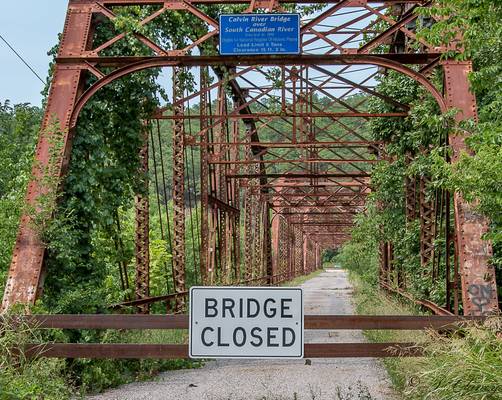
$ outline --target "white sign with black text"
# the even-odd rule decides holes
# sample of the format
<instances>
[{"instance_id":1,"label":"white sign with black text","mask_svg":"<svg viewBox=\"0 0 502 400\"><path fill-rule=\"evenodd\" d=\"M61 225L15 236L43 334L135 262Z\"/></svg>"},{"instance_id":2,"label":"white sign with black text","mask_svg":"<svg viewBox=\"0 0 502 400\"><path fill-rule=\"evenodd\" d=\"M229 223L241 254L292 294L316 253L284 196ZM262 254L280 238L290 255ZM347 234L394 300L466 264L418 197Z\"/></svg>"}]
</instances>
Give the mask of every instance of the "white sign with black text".
<instances>
[{"instance_id":1,"label":"white sign with black text","mask_svg":"<svg viewBox=\"0 0 502 400\"><path fill-rule=\"evenodd\" d=\"M189 356L195 358L302 358L304 345L303 314L303 294L301 288L237 287L191 287L190 295Z\"/></svg>"}]
</instances>

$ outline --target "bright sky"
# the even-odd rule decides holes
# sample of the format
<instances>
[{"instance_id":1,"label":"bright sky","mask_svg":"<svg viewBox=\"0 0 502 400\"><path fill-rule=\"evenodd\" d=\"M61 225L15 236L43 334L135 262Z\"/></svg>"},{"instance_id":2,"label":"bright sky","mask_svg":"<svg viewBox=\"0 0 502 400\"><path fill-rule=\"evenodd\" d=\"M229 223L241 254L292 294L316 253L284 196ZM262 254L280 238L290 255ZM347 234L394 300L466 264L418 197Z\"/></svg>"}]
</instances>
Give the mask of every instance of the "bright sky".
<instances>
[{"instance_id":1,"label":"bright sky","mask_svg":"<svg viewBox=\"0 0 502 400\"><path fill-rule=\"evenodd\" d=\"M0 33L28 63L42 79L46 79L50 59L47 55L48 50L57 42L58 33L62 32L68 0L26 0L20 1L0 0ZM7 46L4 42L0 40L0 103L9 100L14 104L27 102L37 106L41 105L42 97L40 93L44 86L40 81ZM170 88L170 80L167 75L163 74L161 79ZM345 22L346 17L334 17L333 23ZM353 75L361 80L367 73Z\"/></svg>"},{"instance_id":2,"label":"bright sky","mask_svg":"<svg viewBox=\"0 0 502 400\"><path fill-rule=\"evenodd\" d=\"M50 59L47 55L48 50L57 42L57 34L62 32L68 0L30 0L16 1L0 0L0 33L21 55L44 80L46 79ZM40 106L42 98L40 93L44 86L36 77L11 51L4 42L0 40L0 103L8 99L13 103L22 103L27 102Z\"/></svg>"}]
</instances>

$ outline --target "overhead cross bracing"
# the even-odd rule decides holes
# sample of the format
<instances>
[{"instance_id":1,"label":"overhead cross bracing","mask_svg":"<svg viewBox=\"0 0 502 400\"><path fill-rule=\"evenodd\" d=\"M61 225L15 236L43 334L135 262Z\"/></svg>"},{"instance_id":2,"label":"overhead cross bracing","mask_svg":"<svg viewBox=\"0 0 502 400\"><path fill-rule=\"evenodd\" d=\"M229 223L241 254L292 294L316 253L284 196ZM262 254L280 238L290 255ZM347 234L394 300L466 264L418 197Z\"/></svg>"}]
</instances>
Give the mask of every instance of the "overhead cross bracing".
<instances>
[{"instance_id":1,"label":"overhead cross bracing","mask_svg":"<svg viewBox=\"0 0 502 400\"><path fill-rule=\"evenodd\" d=\"M167 295L150 297L148 290L147 224L145 199L138 199L137 251L137 299L127 303L143 306L156 301L169 302L172 311L181 311L186 304L186 235L195 236L192 252L201 284L274 284L319 267L321 250L338 247L348 239L355 215L365 211L366 200L371 191L370 175L374 164L387 158L384 142L372 140L367 125L384 118L403 119L409 114L409 106L377 89L379 75L395 71L417 82L436 101L440 112L459 109L458 120L476 116L475 100L467 84L471 63L440 59L448 49L431 45L416 35L417 7L430 5L420 1L392 1L348 0L320 2L313 1L211 0L182 1L176 0L70 0L42 131L47 131L51 117L56 116L65 135L57 170L61 177L67 167L80 112L99 90L128 75L151 68L164 68L171 81L167 88L170 93L170 103L144 120L150 145L145 147L152 164L162 165L171 182L150 176L150 189L160 193L159 209L166 198L173 201L173 209L164 211L164 236L169 241L172 263ZM219 21L214 6L234 5L238 13L269 11L301 11L300 5L320 4L314 13L302 12L300 55L218 56ZM494 271L488 262L491 247L481 239L488 223L458 194L453 195L456 215L455 237L465 313L487 313L497 307ZM31 215L22 218L2 307L18 302L33 303L42 290L44 245L30 224ZM183 41L175 41L160 35L148 37L139 30L116 33L100 43L93 42L96 25L115 21L122 6L140 5L139 28L154 24L172 12L185 24L196 27ZM53 151L49 133L40 136L26 202L35 208L39 197L48 190L40 179ZM423 202L423 258L430 258L434 239L432 211ZM388 285L392 260L392 243L382 243L382 284ZM160 159L167 153L154 143L156 129L171 129L170 160ZM472 294L471 285L482 285L490 295L480 308ZM442 68L445 78L444 95L429 78L434 68ZM118 52L123 40L134 40L139 50L133 55ZM463 135L452 135L453 160L465 147ZM200 202L200 216L193 216L196 201ZM200 165L196 176L194 158Z\"/></svg>"}]
</instances>

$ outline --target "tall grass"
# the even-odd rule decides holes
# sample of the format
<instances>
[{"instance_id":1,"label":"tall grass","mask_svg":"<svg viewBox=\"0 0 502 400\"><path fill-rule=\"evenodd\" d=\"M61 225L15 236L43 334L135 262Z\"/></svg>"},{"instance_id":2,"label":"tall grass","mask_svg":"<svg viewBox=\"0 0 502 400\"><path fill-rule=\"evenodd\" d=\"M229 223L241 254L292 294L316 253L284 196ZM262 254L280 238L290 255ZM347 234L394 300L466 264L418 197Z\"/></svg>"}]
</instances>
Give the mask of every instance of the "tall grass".
<instances>
[{"instance_id":1,"label":"tall grass","mask_svg":"<svg viewBox=\"0 0 502 400\"><path fill-rule=\"evenodd\" d=\"M182 359L178 360L147 359L143 360L85 359L51 359L42 357L43 347L39 356L28 358L23 351L28 343L50 343L51 341L66 342L70 339L71 331L64 335L63 331L38 329L23 322L12 313L0 317L0 400L35 399L65 399L80 394L93 393L129 382L150 379L160 372L173 369L200 367L200 362ZM181 344L187 342L187 332L182 330L109 330L98 332L89 330L84 332L78 342L123 343L164 343Z\"/></svg>"},{"instance_id":2,"label":"tall grass","mask_svg":"<svg viewBox=\"0 0 502 400\"><path fill-rule=\"evenodd\" d=\"M354 287L354 300L357 313L363 315L414 315L419 314L418 309L398 300L387 296L382 292L362 278L355 272L349 272L349 278ZM388 373L394 388L403 393L413 381L413 377L416 371L421 370L425 362L425 358L396 358L393 357L381 359ZM371 342L406 342L425 343L427 336L424 332L418 331L394 330L368 330L363 332Z\"/></svg>"},{"instance_id":3,"label":"tall grass","mask_svg":"<svg viewBox=\"0 0 502 400\"><path fill-rule=\"evenodd\" d=\"M453 333L438 332L377 330L365 331L365 337L374 342L417 342L423 347L426 356L415 358L384 358L383 362L394 386L407 400L502 400L502 317L493 317L482 324L470 323L464 325ZM389 297L354 273L350 273L350 277L355 289L354 294L356 309L359 314L380 315L419 315L420 311L407 303L402 302L397 298Z\"/></svg>"},{"instance_id":4,"label":"tall grass","mask_svg":"<svg viewBox=\"0 0 502 400\"><path fill-rule=\"evenodd\" d=\"M72 394L72 389L66 379L64 360L35 357L27 358L24 353L25 346L29 343L39 343L43 342L40 331L16 319L13 315L8 314L0 317L0 399L4 400L31 399L37 399L56 400L69 398Z\"/></svg>"},{"instance_id":5,"label":"tall grass","mask_svg":"<svg viewBox=\"0 0 502 400\"><path fill-rule=\"evenodd\" d=\"M98 359L91 360L86 359L75 359L69 366L73 380L76 384L81 394L101 392L106 389L118 386L127 383L152 379L162 371L189 368L197 368L202 364L198 361L183 359ZM105 343L132 343L155 344L183 344L188 342L188 335L186 330L105 330L97 341L92 335L87 341Z\"/></svg>"},{"instance_id":6,"label":"tall grass","mask_svg":"<svg viewBox=\"0 0 502 400\"><path fill-rule=\"evenodd\" d=\"M415 374L415 385L409 387L405 392L410 398L437 400L462 400L478 399L489 400L502 399L502 317L494 317L481 324L469 323L451 335L446 336L431 332L425 348L427 356L427 364Z\"/></svg>"}]
</instances>

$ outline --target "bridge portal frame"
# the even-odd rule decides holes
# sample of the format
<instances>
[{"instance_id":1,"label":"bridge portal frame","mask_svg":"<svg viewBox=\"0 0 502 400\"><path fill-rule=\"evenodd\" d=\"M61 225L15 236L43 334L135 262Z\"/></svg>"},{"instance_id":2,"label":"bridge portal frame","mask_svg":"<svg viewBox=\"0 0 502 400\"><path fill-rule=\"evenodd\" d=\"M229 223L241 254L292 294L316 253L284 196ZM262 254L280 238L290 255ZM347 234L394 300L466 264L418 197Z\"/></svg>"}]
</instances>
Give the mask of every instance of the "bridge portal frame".
<instances>
[{"instance_id":1,"label":"bridge portal frame","mask_svg":"<svg viewBox=\"0 0 502 400\"><path fill-rule=\"evenodd\" d=\"M213 40L219 33L218 22L204 11L205 5L247 4L246 13L261 9L281 11L290 4L317 3L310 0L96 0L70 0L64 28L35 156L35 161L27 191L26 204L39 212L38 199L56 189L42 185L44 172L51 162L54 145L51 139L57 132L62 134L63 142L55 170L61 178L69 165L73 137L80 111L98 90L123 76L145 69L170 66L174 69L175 135L173 164L175 173L173 179L175 211L174 223L175 243L173 250L176 287L176 295L184 293L184 202L183 150L187 140L183 131L183 94L176 91L177 70L189 66L228 68L238 74L235 67L272 66L290 67L291 84L299 83L292 70L310 67L330 73L325 66L365 64L397 71L417 81L435 98L442 113L455 107L457 121L476 117L476 101L469 88L468 75L472 67L469 61L442 60L447 49L434 47L417 38L409 25L419 17L415 10L424 2L409 0L389 0L384 3L370 0L337 0L323 1L327 8L302 25L302 54L295 56L211 56L190 54L194 49ZM126 36L123 32L96 48L92 43L97 14L111 20L116 18L112 8L131 5L158 7L141 24L147 24L164 13L176 11L190 14L207 27L207 32L191 41L187 47L166 50L159 43L138 33L132 34L151 51L151 55L138 57L109 57L99 54ZM464 311L468 315L487 314L497 309L497 294L494 269L488 262L492 246L481 238L489 227L487 221L456 192L453 201L455 212L455 241L458 255ZM24 214L21 219L2 305L4 310L14 303L32 304L41 292L43 280L44 245L32 224L33 215ZM268 196L266 167L249 104L233 78L230 82L239 116L247 126L250 139L248 159L239 162L257 166L248 168L249 183L260 188L253 196L262 206L261 233L266 275L274 276L271 244L275 239L270 236L269 207L279 214L300 212L302 205L292 203L277 192L284 202L261 198ZM388 28L374 33L375 37L362 46L351 46L351 40L334 39L344 30L343 26L333 26L328 32L319 27L331 17L355 8L360 9L374 21L388 23ZM303 258L313 258L326 239L319 239L320 232L307 233L301 224L290 233L276 232L284 240L289 237L291 247L300 240L299 234L307 238ZM467 151L465 133L450 134L450 145L453 150L453 163L463 151ZM441 94L426 76L436 66L443 68L445 79L445 95ZM204 241L201 256L204 277L210 276L211 257L209 253L211 233ZM204 191L202 208L228 213L231 205L209 199ZM316 200L306 205L306 213L322 213L337 204ZM420 50L396 49L396 36L420 44ZM328 46L324 54L308 54L310 46L318 42ZM330 178L311 169L307 175L314 181ZM368 31L366 27L345 33L351 39ZM203 217L202 233L211 229L211 220ZM340 212L349 215L362 209L339 207ZM290 251L291 262L299 269L299 256ZM91 87L85 87L88 74L98 79ZM233 167L224 178L232 179L238 169ZM395 19L386 14L387 9L399 11ZM383 45L390 47L386 53L374 52ZM244 252L248 260L253 251L248 247ZM183 299L177 296L177 307L183 307ZM293 117L301 120L306 116L296 112ZM209 172L206 167L201 178L205 181ZM355 23L361 18L353 15L350 22ZM236 159L224 161L230 164L239 164ZM103 67L115 69L111 72L104 72ZM360 117L382 117L375 114ZM408 65L420 66L418 71ZM392 268L384 263L383 270ZM432 235L424 235L430 242ZM208 157L203 164L211 163Z\"/></svg>"}]
</instances>

